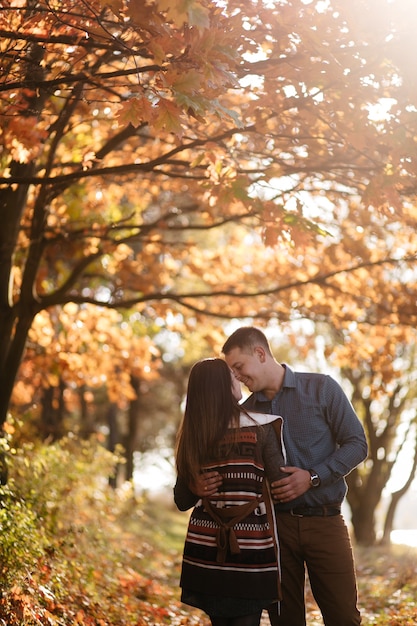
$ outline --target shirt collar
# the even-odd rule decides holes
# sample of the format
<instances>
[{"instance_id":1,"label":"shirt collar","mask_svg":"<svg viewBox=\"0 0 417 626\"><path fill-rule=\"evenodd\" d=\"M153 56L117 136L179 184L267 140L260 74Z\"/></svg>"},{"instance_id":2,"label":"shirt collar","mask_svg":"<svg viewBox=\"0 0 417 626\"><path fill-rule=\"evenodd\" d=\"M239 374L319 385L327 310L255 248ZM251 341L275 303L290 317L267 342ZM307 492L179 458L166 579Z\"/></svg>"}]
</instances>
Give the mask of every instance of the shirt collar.
<instances>
[{"instance_id":1,"label":"shirt collar","mask_svg":"<svg viewBox=\"0 0 417 626\"><path fill-rule=\"evenodd\" d=\"M283 383L281 389L285 387L291 388L295 388L296 386L295 374L293 370L287 364L284 363L280 364L284 367L285 371ZM260 392L255 392L256 400L261 402L265 402L270 401L264 394L261 390Z\"/></svg>"}]
</instances>

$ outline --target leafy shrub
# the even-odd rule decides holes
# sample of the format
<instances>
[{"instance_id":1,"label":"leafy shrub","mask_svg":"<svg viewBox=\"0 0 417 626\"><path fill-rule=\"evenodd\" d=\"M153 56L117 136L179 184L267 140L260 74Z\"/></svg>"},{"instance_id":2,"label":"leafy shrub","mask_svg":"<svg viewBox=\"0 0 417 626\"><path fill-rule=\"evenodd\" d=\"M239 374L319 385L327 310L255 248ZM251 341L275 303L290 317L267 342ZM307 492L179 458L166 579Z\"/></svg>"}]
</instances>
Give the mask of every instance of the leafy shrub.
<instances>
[{"instance_id":1,"label":"leafy shrub","mask_svg":"<svg viewBox=\"0 0 417 626\"><path fill-rule=\"evenodd\" d=\"M0 492L0 589L6 588L14 582L29 569L34 568L37 561L43 553L45 542L45 537L43 531L39 526L35 514L25 502L14 494L9 487L1 487Z\"/></svg>"},{"instance_id":2,"label":"leafy shrub","mask_svg":"<svg viewBox=\"0 0 417 626\"><path fill-rule=\"evenodd\" d=\"M109 488L108 480L121 458L108 452L96 441L79 441L72 437L53 444L29 444L15 450L8 441L5 445L9 458L9 482L3 493L0 523L4 532L0 533L0 558L3 564L0 570L0 625L15 626L62 626L69 624L84 626L148 626L152 624L177 624L206 626L198 610L185 611L178 599L179 557L176 551L167 550L165 529L159 526L159 520L145 512L146 499L135 496L132 485L128 484L117 490ZM164 523L171 526L171 519L165 510ZM185 523L181 513L181 525Z\"/></svg>"},{"instance_id":3,"label":"leafy shrub","mask_svg":"<svg viewBox=\"0 0 417 626\"><path fill-rule=\"evenodd\" d=\"M54 533L58 530L58 525L73 519L75 511L80 503L92 498L101 497L103 490L107 485L109 477L113 475L116 464L119 460L117 456L107 451L95 440L86 441L69 437L50 445L40 444L26 444L14 455L10 474L15 490L43 523L48 533Z\"/></svg>"},{"instance_id":4,"label":"leafy shrub","mask_svg":"<svg viewBox=\"0 0 417 626\"><path fill-rule=\"evenodd\" d=\"M104 498L108 480L120 459L106 450L96 441L81 441L70 437L52 445L38 444L26 444L18 450L14 449L7 440L2 440L2 448L8 455L9 476L7 485L0 488L0 587L4 589L23 578L33 569L44 554L51 550L56 551L60 543L74 541L82 528L82 512L94 499Z\"/></svg>"}]
</instances>

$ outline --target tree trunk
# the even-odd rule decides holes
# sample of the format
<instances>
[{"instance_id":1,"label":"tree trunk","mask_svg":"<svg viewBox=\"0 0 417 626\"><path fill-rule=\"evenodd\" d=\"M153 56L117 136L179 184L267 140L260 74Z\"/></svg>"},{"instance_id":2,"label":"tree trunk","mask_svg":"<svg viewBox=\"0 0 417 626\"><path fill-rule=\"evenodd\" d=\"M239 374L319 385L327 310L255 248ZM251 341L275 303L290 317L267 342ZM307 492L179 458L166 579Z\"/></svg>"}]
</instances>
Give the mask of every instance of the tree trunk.
<instances>
[{"instance_id":1,"label":"tree trunk","mask_svg":"<svg viewBox=\"0 0 417 626\"><path fill-rule=\"evenodd\" d=\"M61 378L58 387L50 387L44 390L41 402L42 406L41 417L41 433L43 438L46 439L50 438L52 441L56 441L62 438L65 434L64 423L65 406L64 399L65 383Z\"/></svg>"},{"instance_id":2,"label":"tree trunk","mask_svg":"<svg viewBox=\"0 0 417 626\"><path fill-rule=\"evenodd\" d=\"M351 472L347 477L348 489L347 500L351 509L352 516L351 521L356 542L362 545L369 546L375 544L376 540L376 509L380 501L385 482L381 478L381 472L376 461L373 466L366 479L362 477L358 468Z\"/></svg>"},{"instance_id":3,"label":"tree trunk","mask_svg":"<svg viewBox=\"0 0 417 626\"><path fill-rule=\"evenodd\" d=\"M84 385L78 390L80 402L80 437L84 439L88 439L91 435L95 433L96 431L94 423L94 417L91 416L89 410L85 397L86 389Z\"/></svg>"},{"instance_id":4,"label":"tree trunk","mask_svg":"<svg viewBox=\"0 0 417 626\"><path fill-rule=\"evenodd\" d=\"M381 545L391 545L391 533L393 529L395 514L398 504L404 494L406 490L401 489L391 495L391 499L385 519L383 533L382 537L380 541Z\"/></svg>"},{"instance_id":5,"label":"tree trunk","mask_svg":"<svg viewBox=\"0 0 417 626\"><path fill-rule=\"evenodd\" d=\"M128 416L128 431L125 444L126 458L126 480L130 480L133 478L134 468L134 453L137 448L138 431L140 411L140 379L134 376L131 376L131 384L136 394L136 398L130 402Z\"/></svg>"},{"instance_id":6,"label":"tree trunk","mask_svg":"<svg viewBox=\"0 0 417 626\"><path fill-rule=\"evenodd\" d=\"M384 524L383 535L381 539L381 544L388 545L391 543L391 533L393 529L396 509L401 499L409 489L415 477L417 468L417 423L416 425L416 435L414 447L414 453L413 464L408 477L403 487L392 494L391 499L385 519Z\"/></svg>"},{"instance_id":7,"label":"tree trunk","mask_svg":"<svg viewBox=\"0 0 417 626\"><path fill-rule=\"evenodd\" d=\"M117 445L121 443L120 439L120 435L118 422L117 405L113 403L111 403L108 408L107 413L107 424L109 429L108 444L108 448L110 452L115 452ZM124 469L119 463L115 469L114 475L109 478L109 485L114 488L116 488L120 479L121 479L121 474Z\"/></svg>"},{"instance_id":8,"label":"tree trunk","mask_svg":"<svg viewBox=\"0 0 417 626\"><path fill-rule=\"evenodd\" d=\"M33 321L34 315L30 313L23 318L20 318L14 330L14 336L11 335L12 331L7 324L2 328L1 323L4 316L0 316L0 343L7 354L5 359L2 359L0 367L0 437L3 430L3 426L7 419L9 409L10 401L28 336L29 330ZM2 450L0 453L0 484L6 484L8 476L7 459L5 454ZM10 310L8 317L15 317Z\"/></svg>"},{"instance_id":9,"label":"tree trunk","mask_svg":"<svg viewBox=\"0 0 417 626\"><path fill-rule=\"evenodd\" d=\"M356 542L361 545L370 546L374 544L376 540L375 523L375 507L371 506L368 507L361 504L359 506L351 507L352 516L351 519L354 535Z\"/></svg>"},{"instance_id":10,"label":"tree trunk","mask_svg":"<svg viewBox=\"0 0 417 626\"><path fill-rule=\"evenodd\" d=\"M6 420L11 397L21 361L26 345L27 337L34 318L39 310L34 291L35 278L37 265L36 254L30 263L29 259L33 253L33 247L29 247L26 262L21 261L22 279L18 302L14 301L13 269L15 261L16 244L18 239L22 216L26 208L30 184L22 183L3 188L0 194L0 207L2 223L0 230L0 343L1 347L0 360L0 428ZM43 60L46 48L42 45L32 41L23 56L21 65L25 79L23 82L27 87L25 98L27 105L21 112L22 117L38 118L43 108L48 91L35 85L42 82L45 71ZM12 159L9 164L10 175L20 178L29 178L35 173L37 166L35 161L20 163ZM41 247L39 232L35 239ZM33 225L29 236L33 236Z\"/></svg>"}]
</instances>

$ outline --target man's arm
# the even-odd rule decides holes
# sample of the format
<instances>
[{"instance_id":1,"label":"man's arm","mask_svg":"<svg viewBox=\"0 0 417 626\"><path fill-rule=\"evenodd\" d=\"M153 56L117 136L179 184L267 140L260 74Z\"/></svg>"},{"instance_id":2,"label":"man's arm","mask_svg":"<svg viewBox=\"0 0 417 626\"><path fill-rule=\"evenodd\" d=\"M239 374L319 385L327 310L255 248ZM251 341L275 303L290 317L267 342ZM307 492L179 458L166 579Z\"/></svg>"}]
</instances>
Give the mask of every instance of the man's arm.
<instances>
[{"instance_id":1,"label":"man's arm","mask_svg":"<svg viewBox=\"0 0 417 626\"><path fill-rule=\"evenodd\" d=\"M340 385L329 376L326 378L325 391L328 423L333 437L337 444L337 449L313 469L319 474L323 484L331 484L346 476L366 458L368 451L367 441L364 429L349 400Z\"/></svg>"},{"instance_id":2,"label":"man's arm","mask_svg":"<svg viewBox=\"0 0 417 626\"><path fill-rule=\"evenodd\" d=\"M368 449L365 433L363 427L350 402L340 386L335 380L327 375L323 390L326 412L326 419L333 441L337 442L337 447L326 457L319 462L314 462L312 468L318 475L323 486L334 484L345 477L360 463L366 458ZM311 489L310 472L307 467L288 466L282 469L287 473L287 477L273 483L271 490L274 500L284 503L292 501Z\"/></svg>"}]
</instances>

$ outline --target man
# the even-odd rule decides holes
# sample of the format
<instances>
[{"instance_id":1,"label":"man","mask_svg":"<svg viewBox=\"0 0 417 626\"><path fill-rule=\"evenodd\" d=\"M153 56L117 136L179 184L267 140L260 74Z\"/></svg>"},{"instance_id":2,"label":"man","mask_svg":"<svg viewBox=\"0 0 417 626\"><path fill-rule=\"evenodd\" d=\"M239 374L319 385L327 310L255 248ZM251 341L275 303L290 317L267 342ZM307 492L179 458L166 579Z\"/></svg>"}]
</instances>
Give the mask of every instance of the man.
<instances>
[{"instance_id":1,"label":"man","mask_svg":"<svg viewBox=\"0 0 417 626\"><path fill-rule=\"evenodd\" d=\"M308 572L312 591L322 614L325 626L359 626L361 619L357 604L357 591L353 557L348 531L340 511L347 489L344 477L367 457L367 446L364 430L349 401L338 383L329 376L323 374L294 372L288 365L281 365L273 357L266 337L258 328L242 327L233 333L224 344L223 351L227 363L234 374L252 393L243 406L248 410L279 415L284 418L283 435L287 458L286 477L272 483L271 490L276 506L276 518L281 549L282 591L283 598L278 616L277 608L271 608L269 613L272 626L305 626L305 566ZM218 484L216 476L208 476L206 485L200 485L199 489L209 492L216 489Z\"/></svg>"}]
</instances>

